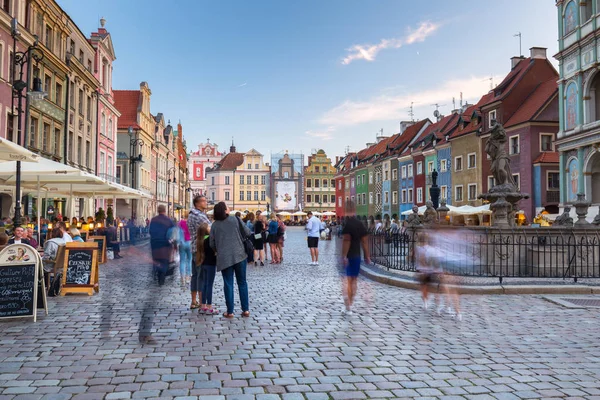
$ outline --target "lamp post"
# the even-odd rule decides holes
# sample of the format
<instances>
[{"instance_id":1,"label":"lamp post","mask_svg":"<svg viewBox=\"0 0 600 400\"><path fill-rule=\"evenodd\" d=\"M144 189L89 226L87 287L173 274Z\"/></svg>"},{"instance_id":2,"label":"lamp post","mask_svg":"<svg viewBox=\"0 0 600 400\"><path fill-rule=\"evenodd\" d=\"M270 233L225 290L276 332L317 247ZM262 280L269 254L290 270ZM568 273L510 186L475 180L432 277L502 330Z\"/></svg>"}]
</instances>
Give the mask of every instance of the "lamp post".
<instances>
[{"instance_id":1,"label":"lamp post","mask_svg":"<svg viewBox=\"0 0 600 400\"><path fill-rule=\"evenodd\" d=\"M131 186L133 189L137 189L135 173L137 163L144 163L143 158L141 152L135 157L134 152L139 144L142 149L144 145L143 140L138 138L134 138L134 129L130 126L128 129L128 134L130 138L130 171L132 179ZM134 204L137 205L137 200L132 198L131 211L131 219L135 221L135 209ZM136 202L134 203L133 200L136 200Z\"/></svg>"},{"instance_id":2,"label":"lamp post","mask_svg":"<svg viewBox=\"0 0 600 400\"><path fill-rule=\"evenodd\" d=\"M15 17L11 22L11 35L13 39L13 47L14 51L11 81L12 81L12 110L15 110L15 100L18 100L16 111L17 111L17 144L21 146L22 128L23 98L27 96L31 100L41 100L46 96L41 87L41 80L38 76L33 79L33 90L29 92L25 95L23 91L29 87L30 76L29 69L32 60L38 63L42 61L45 56L37 46L39 42L36 35L34 45L29 46L26 52L17 52L17 37L20 36L17 19ZM20 225L21 213L21 161L16 161L15 209L14 226ZM27 76L24 81L24 69L25 65L29 66ZM18 68L18 77L14 76ZM22 144L26 148L26 142Z\"/></svg>"},{"instance_id":3,"label":"lamp post","mask_svg":"<svg viewBox=\"0 0 600 400\"><path fill-rule=\"evenodd\" d=\"M177 183L175 173L176 169L175 167L171 167L168 171L167 198L168 207L167 211L167 215L171 216L170 209L171 209L170 194L170 187L171 183ZM171 174L173 174L173 179L171 179Z\"/></svg>"}]
</instances>

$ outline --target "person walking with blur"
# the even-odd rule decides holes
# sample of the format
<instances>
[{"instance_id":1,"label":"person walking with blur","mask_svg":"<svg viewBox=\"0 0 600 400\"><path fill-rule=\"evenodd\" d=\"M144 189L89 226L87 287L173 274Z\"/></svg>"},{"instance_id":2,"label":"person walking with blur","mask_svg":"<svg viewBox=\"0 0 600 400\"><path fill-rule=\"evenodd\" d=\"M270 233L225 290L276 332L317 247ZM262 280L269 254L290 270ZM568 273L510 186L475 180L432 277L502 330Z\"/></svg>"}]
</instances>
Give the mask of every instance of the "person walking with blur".
<instances>
[{"instance_id":1,"label":"person walking with blur","mask_svg":"<svg viewBox=\"0 0 600 400\"><path fill-rule=\"evenodd\" d=\"M157 209L158 213L151 221L149 230L151 239L150 241L152 252L152 256L154 263L154 268L156 269L158 277L158 282L161 286L165 283L165 279L171 255L172 245L169 236L169 230L174 227L174 224L170 218L166 216L166 207L163 205L159 205Z\"/></svg>"},{"instance_id":2,"label":"person walking with blur","mask_svg":"<svg viewBox=\"0 0 600 400\"><path fill-rule=\"evenodd\" d=\"M318 246L320 234L321 226L321 222L310 210L307 214L308 219L309 218L305 228L308 236L307 241L311 256L311 261L310 265L318 266L318 261L319 253Z\"/></svg>"},{"instance_id":3,"label":"person walking with blur","mask_svg":"<svg viewBox=\"0 0 600 400\"><path fill-rule=\"evenodd\" d=\"M216 252L217 270L222 272L224 287L224 292L227 309L223 316L226 318L234 318L234 293L233 286L234 274L237 282L243 317L250 317L249 309L248 286L246 278L247 258L244 241L250 234L249 230L238 217L228 215L229 210L224 202L219 202L214 209L214 222L210 231L210 247Z\"/></svg>"},{"instance_id":4,"label":"person walking with blur","mask_svg":"<svg viewBox=\"0 0 600 400\"><path fill-rule=\"evenodd\" d=\"M357 290L357 282L360 271L361 261L361 246L363 251L365 262L370 264L370 257L367 239L368 232L362 223L354 216L355 210L355 204L350 201L346 203L346 212L351 215L347 220L342 232L343 239L342 248L342 252L343 264L345 268L344 300L345 306L344 313L352 314L352 308Z\"/></svg>"},{"instance_id":5,"label":"person walking with blur","mask_svg":"<svg viewBox=\"0 0 600 400\"><path fill-rule=\"evenodd\" d=\"M188 214L184 214L184 216L179 222L180 236L179 240L178 247L180 258L180 275L182 279L186 284L190 284L192 272L192 260L191 237L187 223Z\"/></svg>"},{"instance_id":6,"label":"person walking with blur","mask_svg":"<svg viewBox=\"0 0 600 400\"><path fill-rule=\"evenodd\" d=\"M197 234L201 224L206 224L208 227L208 232L210 232L211 223L206 213L208 205L206 197L202 195L196 195L193 200L193 207L190 211L187 220L188 231L190 235L190 244L192 252L195 253L198 247L197 240ZM190 289L191 293L191 302L190 309L195 309L199 307L201 303L203 280L203 271L200 264L196 264L197 255L193 254L191 258L192 260L192 273Z\"/></svg>"},{"instance_id":7,"label":"person walking with blur","mask_svg":"<svg viewBox=\"0 0 600 400\"><path fill-rule=\"evenodd\" d=\"M271 258L272 260L270 264L276 264L280 263L280 260L278 250L279 239L278 235L279 225L275 214L273 213L269 222L268 227L268 234L267 238L268 240L271 253Z\"/></svg>"},{"instance_id":8,"label":"person walking with blur","mask_svg":"<svg viewBox=\"0 0 600 400\"><path fill-rule=\"evenodd\" d=\"M280 262L283 262L283 252L285 237L286 226L284 222L282 221L281 216L277 215L278 231L277 235L278 239L277 248Z\"/></svg>"}]
</instances>

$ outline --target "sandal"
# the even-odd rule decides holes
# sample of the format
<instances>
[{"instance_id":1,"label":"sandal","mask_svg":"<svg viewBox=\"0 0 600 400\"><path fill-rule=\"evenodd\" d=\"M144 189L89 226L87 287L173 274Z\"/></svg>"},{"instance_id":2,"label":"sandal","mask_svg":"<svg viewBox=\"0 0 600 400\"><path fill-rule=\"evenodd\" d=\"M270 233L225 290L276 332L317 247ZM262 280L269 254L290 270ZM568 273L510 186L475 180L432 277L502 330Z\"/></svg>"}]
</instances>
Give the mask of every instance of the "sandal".
<instances>
[{"instance_id":1,"label":"sandal","mask_svg":"<svg viewBox=\"0 0 600 400\"><path fill-rule=\"evenodd\" d=\"M219 311L213 308L209 309L206 309L204 313L207 315L215 315L219 313Z\"/></svg>"},{"instance_id":2,"label":"sandal","mask_svg":"<svg viewBox=\"0 0 600 400\"><path fill-rule=\"evenodd\" d=\"M206 308L199 308L198 311L200 314L206 314L206 313L208 309Z\"/></svg>"},{"instance_id":3,"label":"sandal","mask_svg":"<svg viewBox=\"0 0 600 400\"><path fill-rule=\"evenodd\" d=\"M192 303L190 306L190 310L196 309L200 307L201 306L197 303Z\"/></svg>"},{"instance_id":4,"label":"sandal","mask_svg":"<svg viewBox=\"0 0 600 400\"><path fill-rule=\"evenodd\" d=\"M233 313L229 313L225 312L223 315L223 317L230 319L234 318L234 314Z\"/></svg>"},{"instance_id":5,"label":"sandal","mask_svg":"<svg viewBox=\"0 0 600 400\"><path fill-rule=\"evenodd\" d=\"M241 316L246 318L250 316L250 312L249 311L245 311L241 314L243 315Z\"/></svg>"}]
</instances>

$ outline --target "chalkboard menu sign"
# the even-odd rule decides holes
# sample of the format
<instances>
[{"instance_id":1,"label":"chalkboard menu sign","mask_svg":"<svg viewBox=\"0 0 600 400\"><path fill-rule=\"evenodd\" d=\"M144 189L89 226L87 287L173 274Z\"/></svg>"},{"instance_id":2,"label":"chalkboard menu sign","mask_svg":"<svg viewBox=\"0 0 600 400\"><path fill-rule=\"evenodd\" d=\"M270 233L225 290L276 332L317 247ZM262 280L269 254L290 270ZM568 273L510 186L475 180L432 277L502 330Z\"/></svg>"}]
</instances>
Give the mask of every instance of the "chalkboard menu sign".
<instances>
[{"instance_id":1,"label":"chalkboard menu sign","mask_svg":"<svg viewBox=\"0 0 600 400\"><path fill-rule=\"evenodd\" d=\"M63 288L60 295L68 293L86 293L92 295L98 280L97 259L97 245L94 243L71 242L66 244L63 271Z\"/></svg>"},{"instance_id":2,"label":"chalkboard menu sign","mask_svg":"<svg viewBox=\"0 0 600 400\"><path fill-rule=\"evenodd\" d=\"M90 236L88 240L97 244L98 248L98 264L102 264L106 262L106 236Z\"/></svg>"},{"instance_id":3,"label":"chalkboard menu sign","mask_svg":"<svg viewBox=\"0 0 600 400\"><path fill-rule=\"evenodd\" d=\"M17 263L6 265L0 265L0 318L29 317L35 317L37 305L36 298L38 264L35 262L21 264Z\"/></svg>"}]
</instances>

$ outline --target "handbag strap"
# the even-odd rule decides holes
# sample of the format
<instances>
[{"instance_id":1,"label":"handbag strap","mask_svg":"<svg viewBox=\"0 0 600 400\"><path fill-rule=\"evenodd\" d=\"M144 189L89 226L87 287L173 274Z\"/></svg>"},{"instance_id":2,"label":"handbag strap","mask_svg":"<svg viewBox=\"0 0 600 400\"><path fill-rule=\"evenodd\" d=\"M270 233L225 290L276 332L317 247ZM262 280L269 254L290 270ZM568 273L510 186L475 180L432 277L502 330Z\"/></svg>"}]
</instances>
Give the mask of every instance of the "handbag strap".
<instances>
[{"instance_id":1,"label":"handbag strap","mask_svg":"<svg viewBox=\"0 0 600 400\"><path fill-rule=\"evenodd\" d=\"M243 232L243 229L241 220L237 217L234 217L237 219L238 223L238 230L240 234L242 244L244 244L245 240Z\"/></svg>"}]
</instances>

